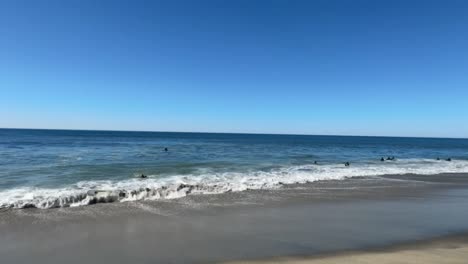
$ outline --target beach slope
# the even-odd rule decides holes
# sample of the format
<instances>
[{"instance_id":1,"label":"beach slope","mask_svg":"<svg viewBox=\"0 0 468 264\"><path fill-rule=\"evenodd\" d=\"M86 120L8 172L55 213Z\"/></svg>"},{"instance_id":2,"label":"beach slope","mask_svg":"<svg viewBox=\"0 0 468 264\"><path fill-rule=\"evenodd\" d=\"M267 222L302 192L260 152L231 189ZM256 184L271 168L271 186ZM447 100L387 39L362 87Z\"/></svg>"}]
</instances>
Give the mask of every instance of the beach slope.
<instances>
[{"instance_id":1,"label":"beach slope","mask_svg":"<svg viewBox=\"0 0 468 264\"><path fill-rule=\"evenodd\" d=\"M226 264L271 264L275 263L294 264L338 264L342 263L353 264L373 263L388 264L402 263L409 264L442 264L446 263L455 264L463 264L467 263L468 257L468 235L462 235L439 238L431 240L396 246L383 249L368 251L356 251L310 257L293 257L268 259L253 261L237 261L225 263Z\"/></svg>"}]
</instances>

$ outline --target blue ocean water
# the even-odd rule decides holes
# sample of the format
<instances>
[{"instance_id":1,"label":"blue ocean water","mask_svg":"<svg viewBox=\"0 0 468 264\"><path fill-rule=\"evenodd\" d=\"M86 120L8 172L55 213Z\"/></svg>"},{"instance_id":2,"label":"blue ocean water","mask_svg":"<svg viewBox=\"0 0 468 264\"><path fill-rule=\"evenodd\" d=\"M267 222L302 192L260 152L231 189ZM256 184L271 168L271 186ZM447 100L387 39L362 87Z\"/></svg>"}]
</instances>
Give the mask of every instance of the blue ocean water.
<instances>
[{"instance_id":1,"label":"blue ocean water","mask_svg":"<svg viewBox=\"0 0 468 264\"><path fill-rule=\"evenodd\" d=\"M0 129L0 207L35 207L44 208L81 205L99 202L173 198L196 193L215 193L260 188L278 188L284 183L308 182L317 180L338 179L354 176L370 176L407 173L428 174L447 172L468 172L468 139L410 138L381 137L329 136L242 134L98 131L42 130ZM381 156L386 158L393 155L396 160L380 161ZM141 174L147 175L146 179L139 178ZM344 162L350 162L350 166L344 166ZM104 191L99 199L98 191ZM444 161L450 157L453 161Z\"/></svg>"}]
</instances>

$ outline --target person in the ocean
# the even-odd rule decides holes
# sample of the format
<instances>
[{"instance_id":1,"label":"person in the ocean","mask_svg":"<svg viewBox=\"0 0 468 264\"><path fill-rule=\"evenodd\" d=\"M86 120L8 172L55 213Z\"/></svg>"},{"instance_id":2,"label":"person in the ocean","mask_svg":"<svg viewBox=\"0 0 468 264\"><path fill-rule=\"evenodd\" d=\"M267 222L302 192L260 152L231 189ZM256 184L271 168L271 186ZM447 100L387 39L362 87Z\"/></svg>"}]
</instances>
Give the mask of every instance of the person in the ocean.
<instances>
[{"instance_id":1,"label":"person in the ocean","mask_svg":"<svg viewBox=\"0 0 468 264\"><path fill-rule=\"evenodd\" d=\"M383 157L379 160L382 162L384 162L385 161Z\"/></svg>"},{"instance_id":2,"label":"person in the ocean","mask_svg":"<svg viewBox=\"0 0 468 264\"><path fill-rule=\"evenodd\" d=\"M344 164L346 167L351 165L350 164L349 162L345 162L345 164Z\"/></svg>"},{"instance_id":3,"label":"person in the ocean","mask_svg":"<svg viewBox=\"0 0 468 264\"><path fill-rule=\"evenodd\" d=\"M445 160L447 161L452 161L452 159L450 157Z\"/></svg>"},{"instance_id":4,"label":"person in the ocean","mask_svg":"<svg viewBox=\"0 0 468 264\"><path fill-rule=\"evenodd\" d=\"M141 174L140 178L145 179L147 178L147 175L143 174Z\"/></svg>"},{"instance_id":5,"label":"person in the ocean","mask_svg":"<svg viewBox=\"0 0 468 264\"><path fill-rule=\"evenodd\" d=\"M317 161L314 161L315 166L317 163Z\"/></svg>"},{"instance_id":6,"label":"person in the ocean","mask_svg":"<svg viewBox=\"0 0 468 264\"><path fill-rule=\"evenodd\" d=\"M164 149L165 152L168 152L168 148L166 146Z\"/></svg>"},{"instance_id":7,"label":"person in the ocean","mask_svg":"<svg viewBox=\"0 0 468 264\"><path fill-rule=\"evenodd\" d=\"M439 156L438 158L437 156L436 160L440 160Z\"/></svg>"}]
</instances>

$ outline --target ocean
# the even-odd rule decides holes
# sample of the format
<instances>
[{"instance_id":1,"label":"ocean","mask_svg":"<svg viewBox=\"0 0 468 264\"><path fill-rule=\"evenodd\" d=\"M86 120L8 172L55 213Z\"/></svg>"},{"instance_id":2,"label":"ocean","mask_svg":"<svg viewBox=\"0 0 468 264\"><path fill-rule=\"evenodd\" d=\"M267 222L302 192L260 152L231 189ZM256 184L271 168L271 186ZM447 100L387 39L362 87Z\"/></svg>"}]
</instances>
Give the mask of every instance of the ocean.
<instances>
[{"instance_id":1,"label":"ocean","mask_svg":"<svg viewBox=\"0 0 468 264\"><path fill-rule=\"evenodd\" d=\"M121 202L143 200L171 199L185 196L237 192L253 189L276 189L288 184L304 183L327 180L340 180L352 177L378 177L383 175L408 174L468 173L468 139L338 136L288 135L209 133L96 131L0 129L0 208L49 208L82 206L96 203Z\"/></svg>"}]
</instances>

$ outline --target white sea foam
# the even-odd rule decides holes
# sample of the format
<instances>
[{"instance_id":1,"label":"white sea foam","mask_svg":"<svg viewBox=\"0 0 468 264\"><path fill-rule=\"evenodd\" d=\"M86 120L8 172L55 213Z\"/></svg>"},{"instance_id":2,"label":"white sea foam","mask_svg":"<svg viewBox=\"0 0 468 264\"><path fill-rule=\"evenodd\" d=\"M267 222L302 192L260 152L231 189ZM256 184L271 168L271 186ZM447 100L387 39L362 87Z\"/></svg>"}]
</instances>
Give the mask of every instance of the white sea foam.
<instances>
[{"instance_id":1,"label":"white sea foam","mask_svg":"<svg viewBox=\"0 0 468 264\"><path fill-rule=\"evenodd\" d=\"M380 162L365 164L352 164L347 168L343 164L307 165L286 167L269 171L254 171L247 173L238 172L196 175L179 175L163 178L150 175L148 179L138 179L134 178L121 181L82 181L64 188L51 189L31 187L24 187L0 191L0 208L26 208L33 207L42 209L60 207L69 207L85 205L96 203L133 201L151 199L170 199L182 197L191 194L210 194L243 191L249 189L268 189L277 188L284 184L303 183L324 180L338 180L358 176L374 176L394 174L405 174L410 173L423 175L445 173L468 173L468 161L460 160L454 160L450 162L421 159L408 159L392 161Z\"/></svg>"}]
</instances>

